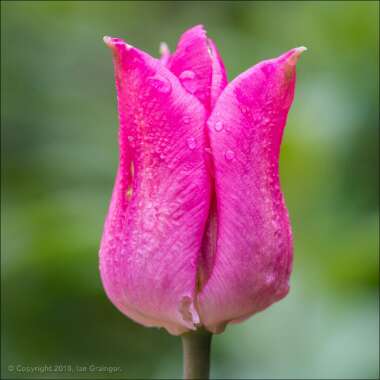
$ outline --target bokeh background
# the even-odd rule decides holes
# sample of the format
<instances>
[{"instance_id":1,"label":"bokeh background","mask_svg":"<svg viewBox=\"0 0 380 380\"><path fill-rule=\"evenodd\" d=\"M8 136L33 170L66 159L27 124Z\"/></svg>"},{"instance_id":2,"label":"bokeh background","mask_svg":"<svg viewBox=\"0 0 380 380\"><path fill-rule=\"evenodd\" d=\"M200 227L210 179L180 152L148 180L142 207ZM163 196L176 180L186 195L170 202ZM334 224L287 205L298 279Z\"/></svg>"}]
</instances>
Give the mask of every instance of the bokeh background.
<instances>
[{"instance_id":1,"label":"bokeh background","mask_svg":"<svg viewBox=\"0 0 380 380\"><path fill-rule=\"evenodd\" d=\"M157 329L146 329L127 319L114 308L103 292L98 273L98 248L117 165L117 117L111 53L102 42L103 34L119 36L153 55L158 55L159 41L166 41L173 50L180 34L190 26L202 23L216 42L224 59L230 79L262 59L274 57L295 46L305 45L309 49L299 62L296 98L288 120L281 157L281 178L294 229L295 257L291 292L286 299L239 325L230 326L225 333L214 338L212 369L212 378L273 379L351 379L377 378L379 373L378 246L379 136L378 132L379 92L378 2L89 2L33 2L1 1L2 236L2 378L9 378L80 378L177 378L181 376L181 340ZM98 368L83 374L79 368L92 366L121 368L114 375ZM54 366L58 372L31 372L34 366Z\"/></svg>"}]
</instances>

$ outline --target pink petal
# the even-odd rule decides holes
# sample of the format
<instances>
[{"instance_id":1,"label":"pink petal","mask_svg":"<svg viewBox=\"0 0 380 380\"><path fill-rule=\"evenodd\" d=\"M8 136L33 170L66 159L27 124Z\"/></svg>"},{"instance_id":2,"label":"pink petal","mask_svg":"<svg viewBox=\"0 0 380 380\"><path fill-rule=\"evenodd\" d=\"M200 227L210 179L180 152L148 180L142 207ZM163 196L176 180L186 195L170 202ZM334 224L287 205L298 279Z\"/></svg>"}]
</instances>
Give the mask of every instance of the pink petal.
<instances>
[{"instance_id":1,"label":"pink petal","mask_svg":"<svg viewBox=\"0 0 380 380\"><path fill-rule=\"evenodd\" d=\"M183 34L180 39L175 53L171 56L168 63L168 67L180 80L184 88L189 92L194 94L203 104L209 113L216 100L226 85L227 81L224 65L214 43L207 36L203 26L199 25L190 29Z\"/></svg>"},{"instance_id":2,"label":"pink petal","mask_svg":"<svg viewBox=\"0 0 380 380\"><path fill-rule=\"evenodd\" d=\"M202 323L212 332L221 332L227 322L236 322L264 309L287 294L289 288L288 284L292 263L292 235L288 214L280 187L278 168L280 145L287 115L293 99L295 82L295 64L303 48L297 48L288 52L278 58L262 62L242 74L227 86L219 98L208 122L208 127L215 168L216 214L216 248L213 254L205 257L207 274L202 280L199 298L199 311Z\"/></svg>"},{"instance_id":3,"label":"pink petal","mask_svg":"<svg viewBox=\"0 0 380 380\"><path fill-rule=\"evenodd\" d=\"M162 326L175 335L194 328L200 319L194 305L197 268L202 236L208 213L209 201L209 181L204 159L205 131L205 110L195 97L184 90L178 79L157 60L117 39L106 37L105 42L113 49L114 57L120 127L119 133L120 151L120 162L100 250L100 271L104 287L109 298L126 315L147 326Z\"/></svg>"}]
</instances>

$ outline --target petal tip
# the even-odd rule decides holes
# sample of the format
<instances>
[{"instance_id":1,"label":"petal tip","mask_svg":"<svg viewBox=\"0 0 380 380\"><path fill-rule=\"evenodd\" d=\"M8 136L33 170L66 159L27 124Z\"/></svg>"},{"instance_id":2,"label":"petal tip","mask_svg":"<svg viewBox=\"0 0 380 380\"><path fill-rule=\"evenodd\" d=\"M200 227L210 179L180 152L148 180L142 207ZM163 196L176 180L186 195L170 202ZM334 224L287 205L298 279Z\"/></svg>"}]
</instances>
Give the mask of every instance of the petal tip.
<instances>
[{"instance_id":1,"label":"petal tip","mask_svg":"<svg viewBox=\"0 0 380 380\"><path fill-rule=\"evenodd\" d=\"M294 53L295 51L294 56L296 56L298 58L300 57L302 53L308 50L307 47L303 46L301 46L294 49Z\"/></svg>"},{"instance_id":2,"label":"petal tip","mask_svg":"<svg viewBox=\"0 0 380 380\"><path fill-rule=\"evenodd\" d=\"M109 47L111 48L112 46L112 37L108 36L104 36L103 39L104 43Z\"/></svg>"},{"instance_id":3,"label":"petal tip","mask_svg":"<svg viewBox=\"0 0 380 380\"><path fill-rule=\"evenodd\" d=\"M303 46L301 46L296 48L295 47L295 51L296 51L300 54L303 52L308 50L307 47Z\"/></svg>"},{"instance_id":4,"label":"petal tip","mask_svg":"<svg viewBox=\"0 0 380 380\"><path fill-rule=\"evenodd\" d=\"M104 36L103 39L104 43L110 48L114 50L117 45L121 45L125 46L127 50L128 50L134 47L133 46L128 44L121 39L108 36Z\"/></svg>"},{"instance_id":5,"label":"petal tip","mask_svg":"<svg viewBox=\"0 0 380 380\"><path fill-rule=\"evenodd\" d=\"M193 34L195 34L199 36L204 36L204 38L207 34L207 32L203 24L198 24L191 27L184 32L184 34L188 33Z\"/></svg>"},{"instance_id":6,"label":"petal tip","mask_svg":"<svg viewBox=\"0 0 380 380\"><path fill-rule=\"evenodd\" d=\"M167 43L163 42L161 42L159 46L159 52L161 55L165 55L170 54L170 51L168 46Z\"/></svg>"},{"instance_id":7,"label":"petal tip","mask_svg":"<svg viewBox=\"0 0 380 380\"><path fill-rule=\"evenodd\" d=\"M290 56L288 57L287 62L288 63L291 65L295 65L300 57L302 53L308 50L305 46L299 46L301 47L294 48L291 52Z\"/></svg>"},{"instance_id":8,"label":"petal tip","mask_svg":"<svg viewBox=\"0 0 380 380\"><path fill-rule=\"evenodd\" d=\"M195 25L191 28L189 29L202 29L200 30L205 31L205 28L203 24L197 24Z\"/></svg>"}]
</instances>

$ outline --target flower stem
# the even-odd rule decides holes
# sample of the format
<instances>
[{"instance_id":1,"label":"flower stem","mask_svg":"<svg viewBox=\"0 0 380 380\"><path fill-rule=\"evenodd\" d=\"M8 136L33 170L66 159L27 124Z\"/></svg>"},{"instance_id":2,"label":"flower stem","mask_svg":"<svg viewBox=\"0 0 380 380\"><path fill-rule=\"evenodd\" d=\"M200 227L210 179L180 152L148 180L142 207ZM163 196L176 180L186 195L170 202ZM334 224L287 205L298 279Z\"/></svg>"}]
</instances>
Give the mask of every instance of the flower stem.
<instances>
[{"instance_id":1,"label":"flower stem","mask_svg":"<svg viewBox=\"0 0 380 380\"><path fill-rule=\"evenodd\" d=\"M204 329L198 329L198 330L189 332L182 335L183 359L183 372L184 380L202 379L209 380L210 356L212 334Z\"/></svg>"}]
</instances>

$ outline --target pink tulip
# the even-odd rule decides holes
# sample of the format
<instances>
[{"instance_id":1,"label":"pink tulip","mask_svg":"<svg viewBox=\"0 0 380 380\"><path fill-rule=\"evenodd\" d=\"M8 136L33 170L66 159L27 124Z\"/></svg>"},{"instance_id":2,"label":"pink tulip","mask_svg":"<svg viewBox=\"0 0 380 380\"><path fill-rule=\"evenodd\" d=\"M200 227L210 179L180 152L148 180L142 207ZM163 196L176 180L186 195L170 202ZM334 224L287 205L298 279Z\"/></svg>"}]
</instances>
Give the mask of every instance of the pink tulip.
<instances>
[{"instance_id":1,"label":"pink tulip","mask_svg":"<svg viewBox=\"0 0 380 380\"><path fill-rule=\"evenodd\" d=\"M260 62L227 84L225 69L214 43L208 38L202 26L196 26L184 33L173 55L163 44L161 60L156 59L117 38L105 37L105 42L113 50L120 126L119 135L120 160L100 250L100 269L103 285L109 298L120 311L132 319L146 326L164 327L172 334L177 335L202 327L213 333L222 332L227 324L241 321L282 299L288 292L292 261L292 235L288 214L280 187L278 165L281 140L287 117L294 95L296 63L304 48L295 48L277 58Z\"/></svg>"}]
</instances>

